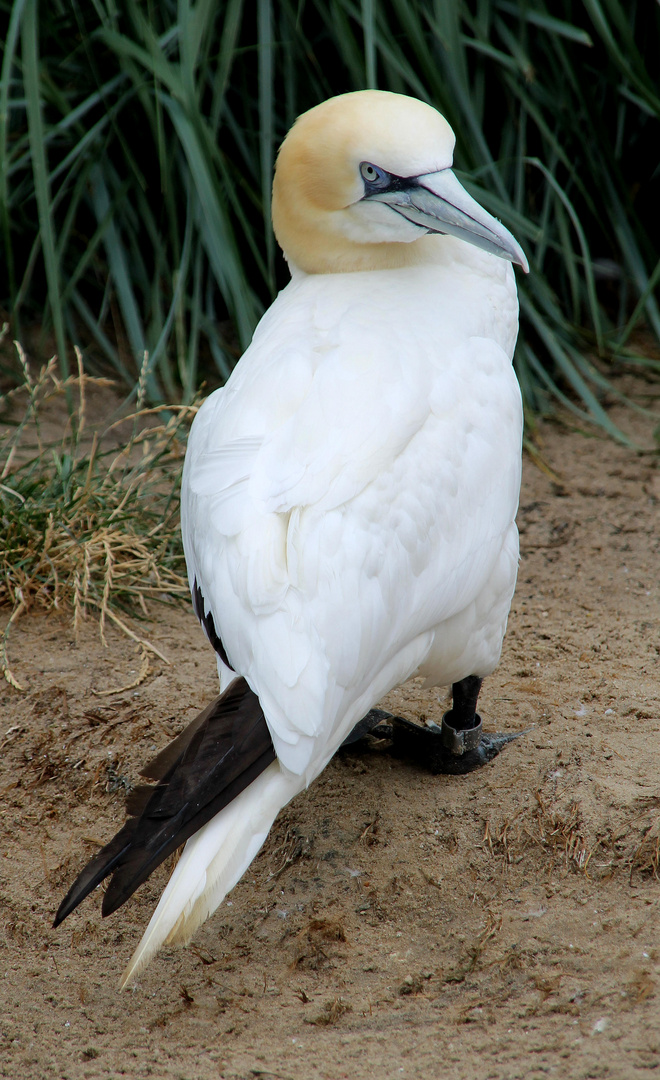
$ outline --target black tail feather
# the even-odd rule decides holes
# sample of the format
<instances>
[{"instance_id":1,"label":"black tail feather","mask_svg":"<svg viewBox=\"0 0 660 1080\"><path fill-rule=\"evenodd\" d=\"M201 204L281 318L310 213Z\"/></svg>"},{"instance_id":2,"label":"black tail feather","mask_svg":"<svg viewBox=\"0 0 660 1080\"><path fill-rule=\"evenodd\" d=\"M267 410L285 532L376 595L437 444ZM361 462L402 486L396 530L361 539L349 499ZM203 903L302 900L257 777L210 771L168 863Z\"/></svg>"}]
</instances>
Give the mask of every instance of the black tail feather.
<instances>
[{"instance_id":1,"label":"black tail feather","mask_svg":"<svg viewBox=\"0 0 660 1080\"><path fill-rule=\"evenodd\" d=\"M53 926L57 927L81 902L94 889L110 874L115 870L123 856L128 852L137 821L131 818L113 839L93 857L73 884L60 906L55 917Z\"/></svg>"},{"instance_id":2,"label":"black tail feather","mask_svg":"<svg viewBox=\"0 0 660 1080\"><path fill-rule=\"evenodd\" d=\"M107 915L118 909L164 859L227 805L275 759L275 751L258 698L241 677L195 718L180 736L145 767L141 774L159 781L155 787L139 784L127 798L127 812L132 815L121 830L88 864L73 884L57 912L53 926L58 926L107 875L114 875L103 899L102 914Z\"/></svg>"}]
</instances>

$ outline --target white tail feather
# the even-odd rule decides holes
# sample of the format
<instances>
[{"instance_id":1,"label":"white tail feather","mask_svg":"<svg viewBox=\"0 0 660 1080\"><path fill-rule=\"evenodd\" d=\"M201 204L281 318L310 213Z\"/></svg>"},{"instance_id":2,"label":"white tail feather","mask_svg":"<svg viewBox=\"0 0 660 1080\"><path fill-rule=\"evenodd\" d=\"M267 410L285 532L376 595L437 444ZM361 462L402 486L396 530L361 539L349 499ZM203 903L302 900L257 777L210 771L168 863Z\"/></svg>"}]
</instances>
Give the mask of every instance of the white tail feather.
<instances>
[{"instance_id":1,"label":"white tail feather","mask_svg":"<svg viewBox=\"0 0 660 1080\"><path fill-rule=\"evenodd\" d=\"M129 984L163 944L186 944L195 931L216 908L241 877L261 847L279 811L305 786L303 778L284 772L276 760L227 806L192 837L188 841L138 946L121 980L122 989Z\"/></svg>"}]
</instances>

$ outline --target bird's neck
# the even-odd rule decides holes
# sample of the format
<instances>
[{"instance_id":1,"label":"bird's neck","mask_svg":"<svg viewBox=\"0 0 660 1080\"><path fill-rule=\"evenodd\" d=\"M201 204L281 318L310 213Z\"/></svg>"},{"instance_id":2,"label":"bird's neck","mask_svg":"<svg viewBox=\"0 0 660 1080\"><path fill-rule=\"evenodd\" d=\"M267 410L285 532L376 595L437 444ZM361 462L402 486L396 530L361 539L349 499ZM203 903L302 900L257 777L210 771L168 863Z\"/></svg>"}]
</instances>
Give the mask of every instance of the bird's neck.
<instances>
[{"instance_id":1,"label":"bird's neck","mask_svg":"<svg viewBox=\"0 0 660 1080\"><path fill-rule=\"evenodd\" d=\"M320 245L294 245L294 249L284 252L289 265L308 274L325 274L363 272L398 269L426 265L441 265L451 257L449 247L453 247L452 238L438 235L425 235L410 243L399 243L389 242L374 244L360 244L339 236L330 242L326 236ZM451 241L449 246L444 241Z\"/></svg>"}]
</instances>

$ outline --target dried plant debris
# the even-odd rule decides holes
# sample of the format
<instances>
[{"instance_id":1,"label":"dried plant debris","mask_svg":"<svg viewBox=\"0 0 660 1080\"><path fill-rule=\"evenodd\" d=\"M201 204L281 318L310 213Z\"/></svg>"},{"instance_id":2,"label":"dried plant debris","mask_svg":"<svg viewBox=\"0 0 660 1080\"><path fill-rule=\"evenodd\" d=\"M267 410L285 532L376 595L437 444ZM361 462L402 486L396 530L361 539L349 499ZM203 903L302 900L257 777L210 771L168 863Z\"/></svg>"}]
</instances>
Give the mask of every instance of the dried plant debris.
<instances>
[{"instance_id":1,"label":"dried plant debris","mask_svg":"<svg viewBox=\"0 0 660 1080\"><path fill-rule=\"evenodd\" d=\"M180 477L188 428L197 406L143 408L140 387L135 411L112 421L103 431L88 431L87 399L90 388L109 388L109 381L85 375L78 355L78 374L61 381L55 357L33 377L23 350L16 345L23 373L23 383L4 397L2 405L8 419L0 433L0 511L3 539L0 555L0 603L12 609L0 650L0 669L10 685L23 689L9 667L6 639L18 618L28 610L61 611L71 616L76 632L90 611L96 616L102 641L109 621L141 646L143 657L148 651L166 660L150 642L128 626L126 615L147 614L147 601L161 601L187 595L188 589L178 526ZM69 400L68 421L60 439L54 443L43 438L42 413L57 399Z\"/></svg>"},{"instance_id":2,"label":"dried plant debris","mask_svg":"<svg viewBox=\"0 0 660 1080\"><path fill-rule=\"evenodd\" d=\"M531 836L548 851L561 852L567 867L579 870L586 873L592 854L587 848L581 832L580 808L577 802L573 802L568 808L561 810L547 806L540 792L535 792L538 807L535 817L536 830Z\"/></svg>"},{"instance_id":3,"label":"dried plant debris","mask_svg":"<svg viewBox=\"0 0 660 1080\"><path fill-rule=\"evenodd\" d=\"M344 1001L340 996L336 998L326 1001L321 1012L314 1018L305 1020L307 1023L318 1026L329 1026L337 1024L341 1017L352 1010L351 1006Z\"/></svg>"},{"instance_id":4,"label":"dried plant debris","mask_svg":"<svg viewBox=\"0 0 660 1080\"><path fill-rule=\"evenodd\" d=\"M656 983L648 971L642 969L637 971L622 993L627 1002L628 1006L631 1008L655 996Z\"/></svg>"},{"instance_id":5,"label":"dried plant debris","mask_svg":"<svg viewBox=\"0 0 660 1080\"><path fill-rule=\"evenodd\" d=\"M302 968L310 970L318 970L331 963L333 956L333 946L346 942L346 935L343 927L338 921L322 919L312 919L306 927L296 935L292 968Z\"/></svg>"},{"instance_id":6,"label":"dried plant debris","mask_svg":"<svg viewBox=\"0 0 660 1080\"><path fill-rule=\"evenodd\" d=\"M497 821L489 819L485 822L482 843L486 845L492 855L502 857L508 865L523 855L513 855L530 842L541 847L549 856L561 858L567 868L587 874L594 852L599 846L598 842L589 848L583 834L584 830L579 803L574 801L566 806L550 805L538 789L535 793L536 805L529 816L523 815L516 823L509 820Z\"/></svg>"},{"instance_id":7,"label":"dried plant debris","mask_svg":"<svg viewBox=\"0 0 660 1080\"><path fill-rule=\"evenodd\" d=\"M630 881L632 886L635 871L644 876L651 876L660 881L659 869L660 863L660 817L657 817L646 831L641 842L636 848L631 860Z\"/></svg>"},{"instance_id":8,"label":"dried plant debris","mask_svg":"<svg viewBox=\"0 0 660 1080\"><path fill-rule=\"evenodd\" d=\"M300 860L310 858L314 844L314 838L299 834L296 828L287 829L283 840L274 851L273 862L277 868L269 872L266 883L270 885L269 891L273 891L275 884L283 873Z\"/></svg>"},{"instance_id":9,"label":"dried plant debris","mask_svg":"<svg viewBox=\"0 0 660 1080\"><path fill-rule=\"evenodd\" d=\"M486 947L501 931L503 923L502 917L487 910L486 923L475 941L466 948L463 955L457 964L450 969L439 974L441 981L446 984L452 983L457 984L463 983L467 977L475 971Z\"/></svg>"}]
</instances>

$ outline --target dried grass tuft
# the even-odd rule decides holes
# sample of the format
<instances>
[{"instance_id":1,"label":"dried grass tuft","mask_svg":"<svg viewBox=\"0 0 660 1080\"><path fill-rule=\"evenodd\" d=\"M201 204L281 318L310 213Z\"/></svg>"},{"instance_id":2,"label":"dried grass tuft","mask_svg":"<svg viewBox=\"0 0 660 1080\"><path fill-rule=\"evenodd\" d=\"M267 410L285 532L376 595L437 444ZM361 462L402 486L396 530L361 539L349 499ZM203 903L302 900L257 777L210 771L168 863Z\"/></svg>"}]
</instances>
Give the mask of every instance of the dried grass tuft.
<instances>
[{"instance_id":1,"label":"dried grass tuft","mask_svg":"<svg viewBox=\"0 0 660 1080\"><path fill-rule=\"evenodd\" d=\"M490 818L485 821L482 842L494 856L503 858L506 864L520 861L524 847L532 843L554 859L561 858L568 869L588 874L593 855L600 845L597 841L590 849L584 837L584 827L579 804L574 801L567 805L553 805L547 802L541 791L537 789L535 793L536 807L513 823L507 819L499 821Z\"/></svg>"},{"instance_id":2,"label":"dried grass tuft","mask_svg":"<svg viewBox=\"0 0 660 1080\"><path fill-rule=\"evenodd\" d=\"M635 870L643 877L651 876L660 881L660 817L657 817L646 831L641 842L634 851L631 862L630 875L630 883L632 886Z\"/></svg>"},{"instance_id":3,"label":"dried grass tuft","mask_svg":"<svg viewBox=\"0 0 660 1080\"><path fill-rule=\"evenodd\" d=\"M536 831L532 836L546 851L561 852L568 868L573 868L586 873L593 853L587 847L582 834L579 805L575 801L566 809L558 809L547 805L539 791L535 793L538 806L535 817Z\"/></svg>"},{"instance_id":4,"label":"dried grass tuft","mask_svg":"<svg viewBox=\"0 0 660 1080\"><path fill-rule=\"evenodd\" d=\"M139 388L135 411L112 422L104 430L87 433L87 394L90 387L110 388L111 382L83 374L80 355L77 374L61 381L55 357L33 377L21 346L16 344L24 381L3 398L5 424L0 433L0 503L3 543L0 553L0 604L11 607L11 615L0 646L0 670L12 687L23 689L11 670L7 654L7 639L18 618L30 610L58 611L70 616L76 633L91 612L97 620L102 641L109 622L136 642L143 656L148 652L167 660L153 644L129 627L126 617L148 615L147 601L165 601L188 595L188 587L178 525L180 477L188 427L196 411L196 405L143 409ZM45 408L58 399L75 397L61 436L56 442L43 440L41 421ZM130 429L123 445L117 446L118 433Z\"/></svg>"}]
</instances>

